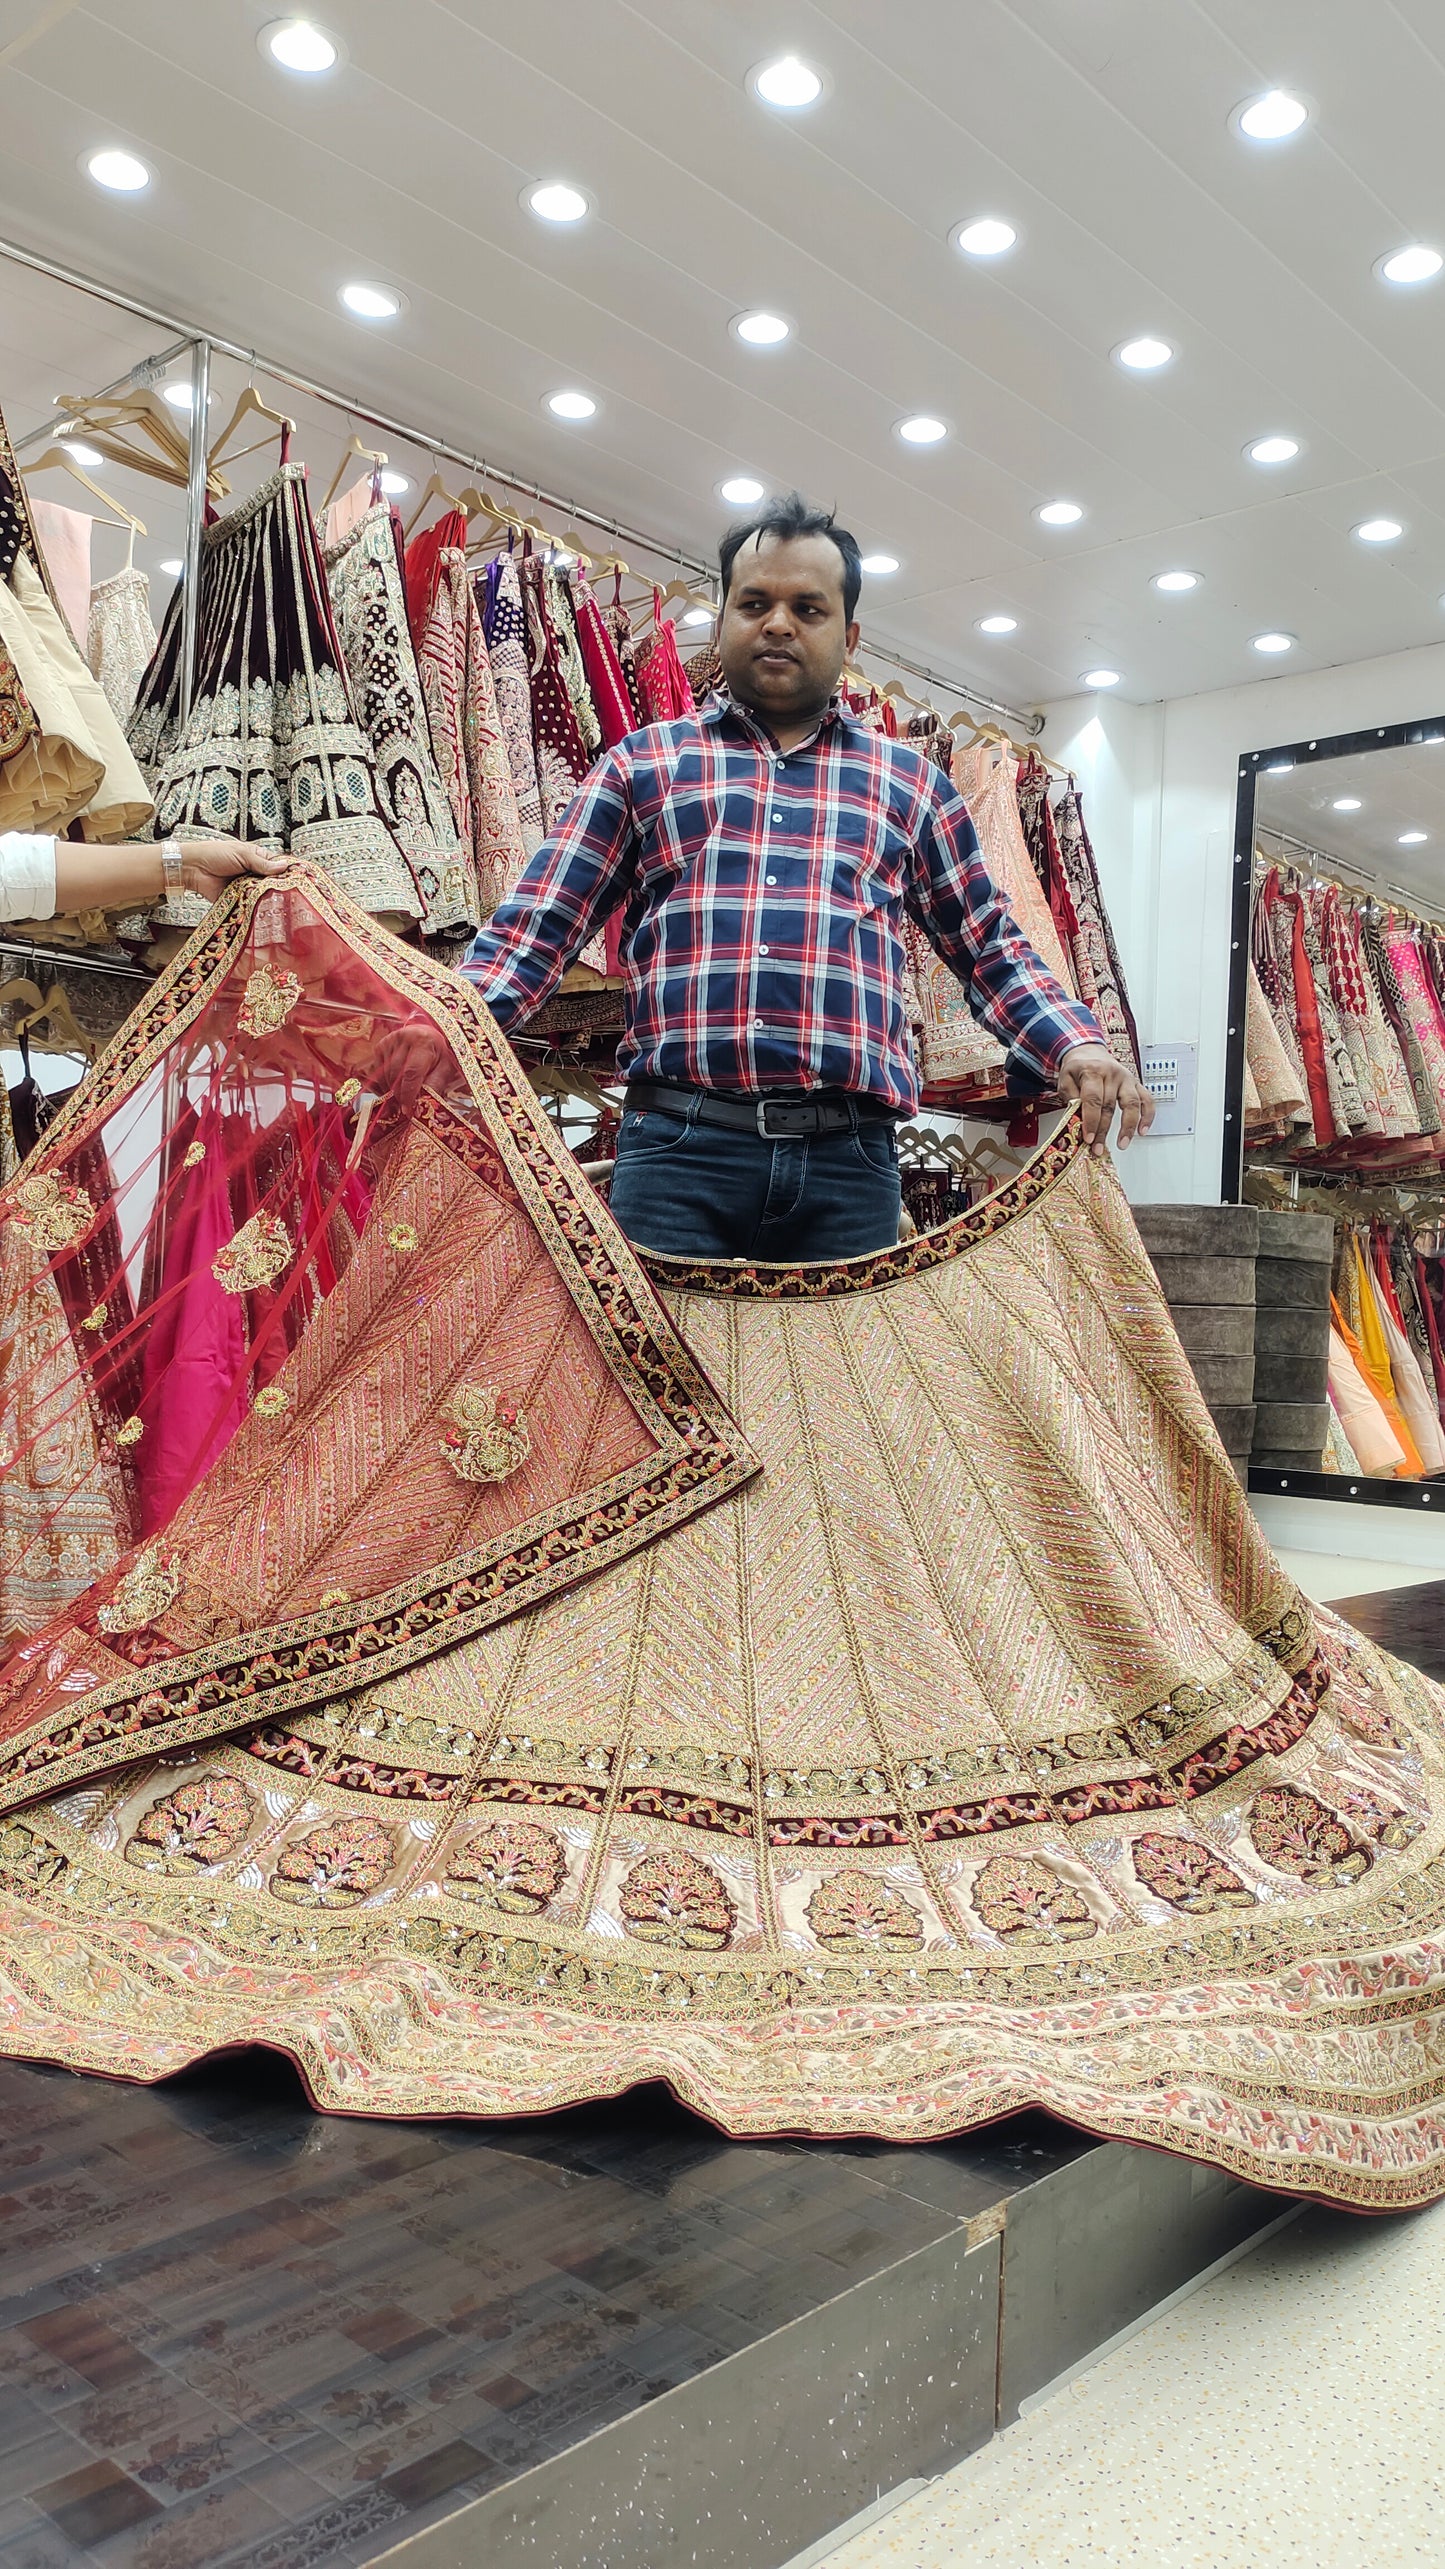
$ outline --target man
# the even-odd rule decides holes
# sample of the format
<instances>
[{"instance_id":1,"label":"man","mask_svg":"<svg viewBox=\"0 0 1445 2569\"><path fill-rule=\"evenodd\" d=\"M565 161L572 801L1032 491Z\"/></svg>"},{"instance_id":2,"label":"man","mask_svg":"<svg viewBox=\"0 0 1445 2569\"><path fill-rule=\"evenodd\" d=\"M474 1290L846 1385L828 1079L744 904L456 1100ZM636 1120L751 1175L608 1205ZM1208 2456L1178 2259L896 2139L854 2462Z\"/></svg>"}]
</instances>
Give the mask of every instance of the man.
<instances>
[{"instance_id":1,"label":"man","mask_svg":"<svg viewBox=\"0 0 1445 2569\"><path fill-rule=\"evenodd\" d=\"M628 1086L609 1201L621 1226L640 1246L672 1255L788 1263L863 1255L896 1242L901 1205L894 1125L917 1111L919 1091L904 997L904 910L964 983L976 1013L1010 1050L1010 1090L1080 1101L1085 1138L1101 1154L1117 1107L1122 1144L1152 1121L1152 1100L1105 1047L1095 1020L1048 975L985 871L965 804L929 759L853 720L837 698L845 657L857 647L861 564L855 539L794 493L728 534L720 550L722 690L697 714L629 736L594 767L558 828L471 950L466 967L504 1029L525 1023L608 914L622 902L626 1024L618 1062Z\"/></svg>"}]
</instances>

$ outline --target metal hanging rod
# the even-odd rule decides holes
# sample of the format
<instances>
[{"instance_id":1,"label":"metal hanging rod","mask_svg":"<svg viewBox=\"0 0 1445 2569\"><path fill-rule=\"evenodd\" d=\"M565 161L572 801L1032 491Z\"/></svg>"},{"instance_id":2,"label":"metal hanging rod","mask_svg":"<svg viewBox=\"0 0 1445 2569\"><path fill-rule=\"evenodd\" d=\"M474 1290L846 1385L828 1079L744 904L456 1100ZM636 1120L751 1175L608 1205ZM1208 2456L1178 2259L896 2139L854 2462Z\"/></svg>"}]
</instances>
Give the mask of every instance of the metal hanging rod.
<instances>
[{"instance_id":1,"label":"metal hanging rod","mask_svg":"<svg viewBox=\"0 0 1445 2569\"><path fill-rule=\"evenodd\" d=\"M9 938L0 940L0 958L55 968L78 969L101 976L117 978L152 986L155 976L140 966L96 954L90 949L69 947L52 947Z\"/></svg>"},{"instance_id":2,"label":"metal hanging rod","mask_svg":"<svg viewBox=\"0 0 1445 2569\"><path fill-rule=\"evenodd\" d=\"M618 545L630 544L705 581L716 580L716 566L688 553L682 547L562 495L415 426L242 345L177 318L85 274L10 241L0 240L0 256L97 298L176 335L176 345L162 357L146 360L147 367L166 362L185 347L205 344L211 353L230 357L403 442L532 499L540 505L611 536ZM1043 730L1043 718L986 695L967 681L937 672L905 655L884 639L863 644L866 653L997 717L1006 727L1032 739ZM47 425L16 442L17 450L55 432ZM132 379L129 375L107 390L123 389Z\"/></svg>"}]
</instances>

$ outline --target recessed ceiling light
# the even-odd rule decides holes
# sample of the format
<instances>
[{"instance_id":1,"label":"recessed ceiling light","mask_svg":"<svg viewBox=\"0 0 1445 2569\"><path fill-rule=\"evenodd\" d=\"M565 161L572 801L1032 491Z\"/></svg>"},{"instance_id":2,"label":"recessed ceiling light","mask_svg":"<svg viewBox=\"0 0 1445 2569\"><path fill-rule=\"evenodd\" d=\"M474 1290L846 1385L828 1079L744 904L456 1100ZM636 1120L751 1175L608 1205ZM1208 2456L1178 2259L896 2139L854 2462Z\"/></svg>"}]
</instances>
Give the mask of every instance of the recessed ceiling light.
<instances>
[{"instance_id":1,"label":"recessed ceiling light","mask_svg":"<svg viewBox=\"0 0 1445 2569\"><path fill-rule=\"evenodd\" d=\"M597 404L593 398L580 390L564 389L547 396L547 407L559 419L575 422L586 420L595 415Z\"/></svg>"},{"instance_id":2,"label":"recessed ceiling light","mask_svg":"<svg viewBox=\"0 0 1445 2569\"><path fill-rule=\"evenodd\" d=\"M1110 688L1120 683L1120 672L1107 668L1097 668L1083 674L1081 683L1090 689L1099 690Z\"/></svg>"},{"instance_id":3,"label":"recessed ceiling light","mask_svg":"<svg viewBox=\"0 0 1445 2569\"><path fill-rule=\"evenodd\" d=\"M996 614L978 620L977 630L987 635L998 636L1017 631L1017 619L1005 614Z\"/></svg>"},{"instance_id":4,"label":"recessed ceiling light","mask_svg":"<svg viewBox=\"0 0 1445 2569\"><path fill-rule=\"evenodd\" d=\"M823 85L821 76L797 57L790 54L755 69L749 76L749 83L755 94L771 106L794 110L812 105L821 94Z\"/></svg>"},{"instance_id":5,"label":"recessed ceiling light","mask_svg":"<svg viewBox=\"0 0 1445 2569\"><path fill-rule=\"evenodd\" d=\"M931 415L921 414L908 417L897 423L896 432L901 439L911 444L924 445L935 443L944 439L948 433L945 422Z\"/></svg>"},{"instance_id":6,"label":"recessed ceiling light","mask_svg":"<svg viewBox=\"0 0 1445 2569\"><path fill-rule=\"evenodd\" d=\"M749 506L763 498L764 485L750 476L740 475L725 479L718 487L720 497L731 506Z\"/></svg>"},{"instance_id":7,"label":"recessed ceiling light","mask_svg":"<svg viewBox=\"0 0 1445 2569\"><path fill-rule=\"evenodd\" d=\"M386 497L398 497L403 495L412 487L408 477L392 470L383 470L380 475L380 489Z\"/></svg>"},{"instance_id":8,"label":"recessed ceiling light","mask_svg":"<svg viewBox=\"0 0 1445 2569\"><path fill-rule=\"evenodd\" d=\"M589 200L581 190L565 181L539 182L525 191L523 200L528 209L540 219L550 223L568 225L584 219L589 210Z\"/></svg>"},{"instance_id":9,"label":"recessed ceiling light","mask_svg":"<svg viewBox=\"0 0 1445 2569\"><path fill-rule=\"evenodd\" d=\"M1350 812L1357 811L1362 807L1360 797L1344 796L1333 800L1331 808L1338 812Z\"/></svg>"},{"instance_id":10,"label":"recessed ceiling light","mask_svg":"<svg viewBox=\"0 0 1445 2569\"><path fill-rule=\"evenodd\" d=\"M86 443L67 437L63 441L63 451L83 467L92 470L102 466L106 459L100 451Z\"/></svg>"},{"instance_id":11,"label":"recessed ceiling light","mask_svg":"<svg viewBox=\"0 0 1445 2569\"><path fill-rule=\"evenodd\" d=\"M96 184L112 192L139 192L151 183L151 173L146 164L134 155L122 149L108 147L92 153L84 164Z\"/></svg>"},{"instance_id":12,"label":"recessed ceiling light","mask_svg":"<svg viewBox=\"0 0 1445 2569\"><path fill-rule=\"evenodd\" d=\"M1402 846L1411 846L1426 843L1429 834L1422 830L1411 830L1399 835L1397 843Z\"/></svg>"},{"instance_id":13,"label":"recessed ceiling light","mask_svg":"<svg viewBox=\"0 0 1445 2569\"><path fill-rule=\"evenodd\" d=\"M339 46L321 29L305 18L278 22L262 31L261 41L264 49L280 66L293 72L314 75L330 70L338 60Z\"/></svg>"},{"instance_id":14,"label":"recessed ceiling light","mask_svg":"<svg viewBox=\"0 0 1445 2569\"><path fill-rule=\"evenodd\" d=\"M1084 512L1081 505L1067 500L1057 500L1041 505L1034 513L1039 522L1051 527L1061 527L1075 524L1082 519Z\"/></svg>"},{"instance_id":15,"label":"recessed ceiling light","mask_svg":"<svg viewBox=\"0 0 1445 2569\"><path fill-rule=\"evenodd\" d=\"M1124 343L1113 352L1117 363L1129 370L1142 372L1159 370L1173 360L1175 351L1171 344L1156 337L1145 335Z\"/></svg>"},{"instance_id":16,"label":"recessed ceiling light","mask_svg":"<svg viewBox=\"0 0 1445 2569\"><path fill-rule=\"evenodd\" d=\"M1434 279L1444 263L1440 252L1426 245L1416 244L1407 246L1386 257L1379 263L1378 272L1388 282L1399 285L1414 285Z\"/></svg>"},{"instance_id":17,"label":"recessed ceiling light","mask_svg":"<svg viewBox=\"0 0 1445 2569\"><path fill-rule=\"evenodd\" d=\"M1167 571L1155 576L1152 583L1156 589L1167 594L1181 593L1189 591L1200 585L1201 574L1182 569Z\"/></svg>"},{"instance_id":18,"label":"recessed ceiling light","mask_svg":"<svg viewBox=\"0 0 1445 2569\"><path fill-rule=\"evenodd\" d=\"M1353 531L1358 540L1371 544L1386 544L1397 540L1403 533L1402 525L1392 519L1382 517L1368 520L1356 526Z\"/></svg>"},{"instance_id":19,"label":"recessed ceiling light","mask_svg":"<svg viewBox=\"0 0 1445 2569\"><path fill-rule=\"evenodd\" d=\"M706 626L715 620L715 609L705 606L695 605L686 609L681 619L682 625L690 627Z\"/></svg>"},{"instance_id":20,"label":"recessed ceiling light","mask_svg":"<svg viewBox=\"0 0 1445 2569\"><path fill-rule=\"evenodd\" d=\"M164 576L177 577L182 575L184 568L183 561L175 556L161 561L157 567Z\"/></svg>"},{"instance_id":21,"label":"recessed ceiling light","mask_svg":"<svg viewBox=\"0 0 1445 2569\"><path fill-rule=\"evenodd\" d=\"M1240 131L1255 141L1277 141L1296 133L1307 120L1308 110L1300 100L1287 92L1275 88L1252 100L1239 110L1236 119Z\"/></svg>"},{"instance_id":22,"label":"recessed ceiling light","mask_svg":"<svg viewBox=\"0 0 1445 2569\"><path fill-rule=\"evenodd\" d=\"M1269 765L1263 772L1268 775L1280 775L1294 772L1295 761L1291 760L1281 760Z\"/></svg>"},{"instance_id":23,"label":"recessed ceiling light","mask_svg":"<svg viewBox=\"0 0 1445 2569\"><path fill-rule=\"evenodd\" d=\"M1281 464L1293 459L1300 451L1299 442L1285 435L1270 435L1254 442L1247 448L1248 458L1258 465L1268 466Z\"/></svg>"},{"instance_id":24,"label":"recessed ceiling light","mask_svg":"<svg viewBox=\"0 0 1445 2569\"><path fill-rule=\"evenodd\" d=\"M1288 633L1272 630L1252 637L1252 646L1256 651L1266 654L1276 654L1286 652L1294 645L1295 637Z\"/></svg>"},{"instance_id":25,"label":"recessed ceiling light","mask_svg":"<svg viewBox=\"0 0 1445 2569\"><path fill-rule=\"evenodd\" d=\"M779 345L790 336L790 324L780 316L763 310L758 310L736 316L731 325L734 335L749 345L767 347Z\"/></svg>"},{"instance_id":26,"label":"recessed ceiling light","mask_svg":"<svg viewBox=\"0 0 1445 2569\"><path fill-rule=\"evenodd\" d=\"M960 225L952 235L956 247L969 257L987 259L1002 255L1015 245L1017 237L1016 229L1001 218L981 217Z\"/></svg>"},{"instance_id":27,"label":"recessed ceiling light","mask_svg":"<svg viewBox=\"0 0 1445 2569\"><path fill-rule=\"evenodd\" d=\"M182 378L165 384L162 388L164 398L169 405L180 411L189 412L193 406L193 389L189 380ZM208 405L213 403L216 397L213 392L207 392Z\"/></svg>"},{"instance_id":28,"label":"recessed ceiling light","mask_svg":"<svg viewBox=\"0 0 1445 2569\"><path fill-rule=\"evenodd\" d=\"M396 318L402 308L402 297L394 290L371 282L355 281L340 288L339 298L346 309L356 317L372 320Z\"/></svg>"},{"instance_id":29,"label":"recessed ceiling light","mask_svg":"<svg viewBox=\"0 0 1445 2569\"><path fill-rule=\"evenodd\" d=\"M900 566L897 558L882 552L861 556L861 567L864 573L876 576L886 576L897 572Z\"/></svg>"}]
</instances>

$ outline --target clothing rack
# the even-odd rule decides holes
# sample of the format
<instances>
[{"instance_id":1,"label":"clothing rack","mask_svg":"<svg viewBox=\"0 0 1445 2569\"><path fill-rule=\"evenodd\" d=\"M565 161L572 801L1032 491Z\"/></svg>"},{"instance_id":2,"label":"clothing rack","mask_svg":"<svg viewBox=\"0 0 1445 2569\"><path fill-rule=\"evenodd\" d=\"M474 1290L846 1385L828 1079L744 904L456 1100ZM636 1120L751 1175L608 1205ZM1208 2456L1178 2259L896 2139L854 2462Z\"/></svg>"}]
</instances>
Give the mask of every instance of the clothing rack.
<instances>
[{"instance_id":1,"label":"clothing rack","mask_svg":"<svg viewBox=\"0 0 1445 2569\"><path fill-rule=\"evenodd\" d=\"M1353 893L1363 891L1376 898L1381 892L1405 905L1410 915L1433 926L1444 925L1419 907L1420 895L1409 887L1397 884L1355 865L1353 861L1319 851L1290 833L1268 825L1255 824L1255 838L1271 840L1288 852L1289 862L1302 861L1312 874L1335 883L1338 889Z\"/></svg>"},{"instance_id":2,"label":"clothing rack","mask_svg":"<svg viewBox=\"0 0 1445 2569\"><path fill-rule=\"evenodd\" d=\"M0 960L53 968L80 969L101 976L132 981L150 987L154 985L154 975L138 965L96 954L92 950L78 947L54 947L11 938L0 939Z\"/></svg>"},{"instance_id":3,"label":"clothing rack","mask_svg":"<svg viewBox=\"0 0 1445 2569\"><path fill-rule=\"evenodd\" d=\"M197 577L205 500L206 391L212 354L223 355L366 423L369 427L456 465L483 481L495 482L611 537L615 545L631 545L711 583L717 568L665 540L552 491L407 422L400 421L291 367L180 319L74 269L10 241L0 240L0 257L104 301L176 336L164 357L150 357L107 392L154 379L154 371L187 348L191 349L192 386L181 676L182 720L188 712L194 674ZM1024 738L1035 739L1043 729L1043 715L1022 711L982 693L969 682L935 671L882 640L861 645L862 652L990 714ZM47 423L15 441L17 452L54 434Z\"/></svg>"}]
</instances>

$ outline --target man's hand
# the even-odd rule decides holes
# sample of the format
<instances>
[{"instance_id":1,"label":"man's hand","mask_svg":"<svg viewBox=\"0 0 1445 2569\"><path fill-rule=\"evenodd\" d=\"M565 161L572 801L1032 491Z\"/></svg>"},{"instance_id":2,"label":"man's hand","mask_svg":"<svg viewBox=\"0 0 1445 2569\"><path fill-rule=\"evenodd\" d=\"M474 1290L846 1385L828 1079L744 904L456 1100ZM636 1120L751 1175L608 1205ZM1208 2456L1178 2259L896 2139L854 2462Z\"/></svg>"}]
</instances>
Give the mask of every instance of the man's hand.
<instances>
[{"instance_id":1,"label":"man's hand","mask_svg":"<svg viewBox=\"0 0 1445 2569\"><path fill-rule=\"evenodd\" d=\"M1116 1109L1119 1116L1118 1142L1123 1150L1137 1133L1147 1133L1154 1121L1155 1103L1132 1068L1126 1068L1103 1044L1085 1044L1071 1048L1064 1056L1057 1074L1057 1091L1064 1104L1080 1103L1082 1136L1095 1158L1106 1157L1110 1129Z\"/></svg>"},{"instance_id":2,"label":"man's hand","mask_svg":"<svg viewBox=\"0 0 1445 2569\"><path fill-rule=\"evenodd\" d=\"M182 858L182 882L186 890L214 903L228 881L242 874L270 875L285 871L289 861L285 856L269 854L247 842L221 837L180 842Z\"/></svg>"}]
</instances>

